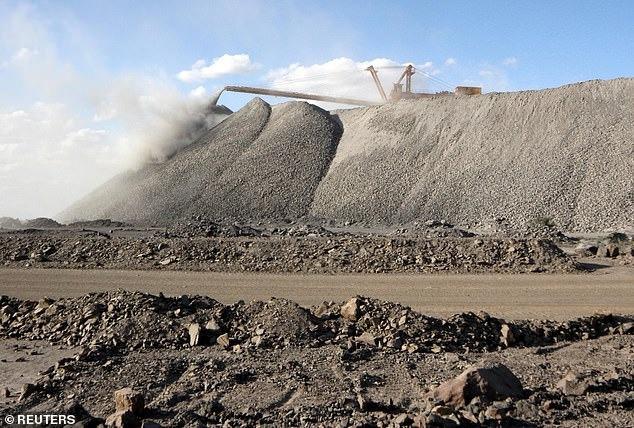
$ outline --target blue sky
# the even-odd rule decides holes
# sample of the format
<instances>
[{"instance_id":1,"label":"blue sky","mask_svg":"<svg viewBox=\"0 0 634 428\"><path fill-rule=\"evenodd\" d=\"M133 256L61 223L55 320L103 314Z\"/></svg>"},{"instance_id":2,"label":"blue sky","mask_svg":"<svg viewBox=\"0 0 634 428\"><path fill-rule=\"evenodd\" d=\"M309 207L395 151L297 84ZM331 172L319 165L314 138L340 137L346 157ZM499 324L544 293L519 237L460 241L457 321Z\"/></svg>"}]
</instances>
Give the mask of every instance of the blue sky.
<instances>
[{"instance_id":1,"label":"blue sky","mask_svg":"<svg viewBox=\"0 0 634 428\"><path fill-rule=\"evenodd\" d=\"M634 44L634 3L627 1L535 1L525 2L503 1L414 1L404 2L382 1L278 1L203 1L199 2L143 1L132 4L128 1L2 2L0 17L9 15L20 7L31 9L30 14L45 26L60 57L74 66L78 73L134 73L174 75L200 59L210 60L223 55L244 53L261 66L258 73L236 76L229 76L202 83L211 89L224 83L260 83L265 71L298 63L307 65L324 63L334 58L347 57L359 61L387 58L400 62L422 63L430 61L439 66L448 58L455 58L457 66L442 72L442 79L453 84L469 81L492 85L485 90L511 90L550 87L575 81L631 75L634 64L631 48ZM1 92L23 99L26 89L10 80L1 79ZM480 74L489 69L495 76L489 80ZM515 59L513 66L504 66L504 60ZM230 95L227 103L236 109L240 102L232 103ZM191 89L190 85L178 83L181 90ZM2 56L7 57L14 53L3 49Z\"/></svg>"},{"instance_id":2,"label":"blue sky","mask_svg":"<svg viewBox=\"0 0 634 428\"><path fill-rule=\"evenodd\" d=\"M224 84L247 84L369 98L378 96L364 68L367 64L394 65L412 62L422 71L452 85L465 84L482 85L485 92L545 88L583 80L632 76L634 67L634 3L627 1L348 1L64 1L0 1L0 215L51 215L102 181L128 166L138 151L160 140L159 134L194 111ZM220 101L235 110L251 97L225 93ZM445 89L420 74L415 76L416 90ZM386 87L398 71L380 70Z\"/></svg>"}]
</instances>

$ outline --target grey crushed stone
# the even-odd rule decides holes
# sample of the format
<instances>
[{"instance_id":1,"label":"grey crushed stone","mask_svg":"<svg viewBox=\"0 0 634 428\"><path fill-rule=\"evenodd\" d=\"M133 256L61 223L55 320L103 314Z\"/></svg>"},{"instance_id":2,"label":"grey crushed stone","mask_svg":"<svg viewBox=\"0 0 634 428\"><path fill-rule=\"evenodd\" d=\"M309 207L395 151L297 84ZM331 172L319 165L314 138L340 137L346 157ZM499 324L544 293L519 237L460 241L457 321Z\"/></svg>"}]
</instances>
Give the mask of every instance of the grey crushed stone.
<instances>
[{"instance_id":1,"label":"grey crushed stone","mask_svg":"<svg viewBox=\"0 0 634 428\"><path fill-rule=\"evenodd\" d=\"M633 227L634 211L634 108L634 79L625 78L606 81L590 81L546 90L488 94L475 97L443 97L421 100L404 100L384 105L338 112L335 116L307 103L294 102L272 107L257 98L207 133L202 138L163 163L148 165L136 172L127 172L116 177L59 215L64 220L111 218L115 220L164 224L196 214L212 218L247 220L296 218L307 216L376 225L396 225L418 220L445 220L465 228L502 218L510 226L518 230L542 218L553 222L564 231L597 231Z\"/></svg>"},{"instance_id":2,"label":"grey crushed stone","mask_svg":"<svg viewBox=\"0 0 634 428\"><path fill-rule=\"evenodd\" d=\"M338 112L345 129L333 164L317 190L311 213L317 216L375 223L401 223L419 219L443 219L462 226L502 217L517 228L527 225L539 217L551 218L563 230L593 231L630 226L634 218L634 108L634 79L617 79L608 81L592 81L544 90L489 94L477 97L445 97L429 100L408 100L376 107Z\"/></svg>"}]
</instances>

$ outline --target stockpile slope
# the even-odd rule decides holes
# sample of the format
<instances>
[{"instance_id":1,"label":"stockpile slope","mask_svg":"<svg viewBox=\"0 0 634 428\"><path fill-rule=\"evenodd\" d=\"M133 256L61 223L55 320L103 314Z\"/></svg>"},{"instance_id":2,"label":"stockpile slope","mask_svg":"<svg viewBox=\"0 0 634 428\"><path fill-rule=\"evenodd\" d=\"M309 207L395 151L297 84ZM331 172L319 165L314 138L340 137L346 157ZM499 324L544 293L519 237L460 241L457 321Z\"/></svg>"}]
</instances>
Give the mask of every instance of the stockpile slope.
<instances>
[{"instance_id":1,"label":"stockpile slope","mask_svg":"<svg viewBox=\"0 0 634 428\"><path fill-rule=\"evenodd\" d=\"M257 97L238 112L233 114L193 143L161 164L150 164L137 171L130 171L117 176L60 214L61 218L68 221L103 218L154 224L164 224L199 213L218 218L233 217L252 218L273 217L293 217L307 214L315 189L328 168L341 132L339 125L327 112L306 103L294 102L272 108Z\"/></svg>"},{"instance_id":2,"label":"stockpile slope","mask_svg":"<svg viewBox=\"0 0 634 428\"><path fill-rule=\"evenodd\" d=\"M228 166L209 191L203 195L203 202L197 214L212 214L215 218L247 219L268 219L295 218L307 215L316 189L328 169L336 151L338 141L341 135L341 128L329 113L313 105L303 102L290 102L274 107L267 125L257 139L232 164Z\"/></svg>"},{"instance_id":3,"label":"stockpile slope","mask_svg":"<svg viewBox=\"0 0 634 428\"><path fill-rule=\"evenodd\" d=\"M270 106L259 99L255 99L238 112L231 115L192 144L179 152L165 162L158 164L149 164L137 171L128 171L115 177L67 209L59 216L67 221L109 218L127 221L158 222L171 220L178 217L201 197L211 183L257 138L267 122L270 114Z\"/></svg>"},{"instance_id":4,"label":"stockpile slope","mask_svg":"<svg viewBox=\"0 0 634 428\"><path fill-rule=\"evenodd\" d=\"M314 216L387 224L407 222L416 219L444 219L462 225L471 225L494 218L504 218L512 225L522 227L541 217L552 218L558 226L570 230L597 230L634 225L634 79L617 79L609 81L592 81L547 90L489 94L475 97L449 97L421 100L411 100L375 107L338 112L344 131L331 167L317 189L311 210Z\"/></svg>"}]
</instances>

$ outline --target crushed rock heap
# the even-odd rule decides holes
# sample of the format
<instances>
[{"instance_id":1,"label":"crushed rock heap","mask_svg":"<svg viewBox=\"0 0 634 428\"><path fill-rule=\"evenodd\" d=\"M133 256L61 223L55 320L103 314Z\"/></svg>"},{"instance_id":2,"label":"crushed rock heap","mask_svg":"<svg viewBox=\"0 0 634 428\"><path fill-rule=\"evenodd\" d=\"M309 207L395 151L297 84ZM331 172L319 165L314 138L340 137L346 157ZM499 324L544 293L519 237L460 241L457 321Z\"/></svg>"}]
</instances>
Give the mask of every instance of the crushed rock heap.
<instances>
[{"instance_id":1,"label":"crushed rock heap","mask_svg":"<svg viewBox=\"0 0 634 428\"><path fill-rule=\"evenodd\" d=\"M200 214L213 218L242 220L295 218L306 216L372 224L401 224L416 220L443 219L465 227L501 217L518 229L538 219L548 219L564 230L597 231L634 226L634 108L634 78L605 81L592 81L545 90L490 94L474 97L443 97L421 100L405 100L380 106L330 113L300 101L272 107L257 98L208 132L205 136L161 164L155 164L115 177L60 215L67 220L104 218L162 224Z\"/></svg>"},{"instance_id":2,"label":"crushed rock heap","mask_svg":"<svg viewBox=\"0 0 634 428\"><path fill-rule=\"evenodd\" d=\"M224 225L204 220L178 225L172 231L158 232L141 238L137 235L116 235L90 230L79 232L61 230L56 232L24 231L0 233L0 264L7 266L72 268L149 269L208 270L220 272L380 273L449 271L456 272L573 272L581 267L572 257L566 254L551 241L544 239L484 238L475 237L461 238L420 238L405 236L382 236L372 235L351 237L346 234L333 233L321 228L302 226L286 228L258 229L248 226Z\"/></svg>"},{"instance_id":3,"label":"crushed rock heap","mask_svg":"<svg viewBox=\"0 0 634 428\"><path fill-rule=\"evenodd\" d=\"M163 163L148 165L139 170L119 175L68 209L61 217L71 219L109 218L126 221L165 224L197 214L218 218L297 218L306 214L312 202L314 191L325 174L335 153L337 143L341 134L341 126L325 111L308 103L290 102L273 108L257 97L190 145Z\"/></svg>"},{"instance_id":4,"label":"crushed rock heap","mask_svg":"<svg viewBox=\"0 0 634 428\"><path fill-rule=\"evenodd\" d=\"M113 292L91 293L79 298L45 299L27 302L0 295L0 337L40 340L69 345L83 345L95 348L128 349L195 346L199 344L279 349L288 346L316 346L339 344L353 351L360 344L396 351L432 353L447 352L491 351L512 346L545 346L567 341L578 341L613 334L634 333L634 318L609 314L592 316L564 322L530 320L509 322L491 316L485 312L457 314L447 319L430 317L396 303L358 296L343 303L328 302L306 310L290 300L282 299L225 305L205 296L188 296L170 297L118 290Z\"/></svg>"}]
</instances>

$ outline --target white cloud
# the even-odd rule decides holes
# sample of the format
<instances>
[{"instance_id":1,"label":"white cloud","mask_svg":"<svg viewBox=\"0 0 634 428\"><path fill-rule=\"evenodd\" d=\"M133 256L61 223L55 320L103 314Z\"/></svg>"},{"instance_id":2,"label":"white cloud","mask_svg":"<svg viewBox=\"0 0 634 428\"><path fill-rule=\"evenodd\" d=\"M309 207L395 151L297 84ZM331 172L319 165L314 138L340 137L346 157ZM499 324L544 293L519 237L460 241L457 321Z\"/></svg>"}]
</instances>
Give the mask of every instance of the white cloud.
<instances>
[{"instance_id":1,"label":"white cloud","mask_svg":"<svg viewBox=\"0 0 634 428\"><path fill-rule=\"evenodd\" d=\"M34 57L38 55L39 51L35 49L31 49L24 47L22 47L15 52L10 58L10 59L0 62L0 69L4 69L25 63L32 59Z\"/></svg>"},{"instance_id":2,"label":"white cloud","mask_svg":"<svg viewBox=\"0 0 634 428\"><path fill-rule=\"evenodd\" d=\"M517 65L518 63L518 59L515 57L506 57L502 62L503 65L505 66L512 67Z\"/></svg>"},{"instance_id":3,"label":"white cloud","mask_svg":"<svg viewBox=\"0 0 634 428\"><path fill-rule=\"evenodd\" d=\"M463 81L462 84L469 86L481 86L484 92L501 91L507 91L513 89L506 70L500 67L488 64L484 64L477 72L479 79L468 79Z\"/></svg>"},{"instance_id":4,"label":"white cloud","mask_svg":"<svg viewBox=\"0 0 634 428\"><path fill-rule=\"evenodd\" d=\"M451 57L450 57L446 59L444 63L446 67L447 66L452 66L457 64L457 60L455 58Z\"/></svg>"},{"instance_id":5,"label":"white cloud","mask_svg":"<svg viewBox=\"0 0 634 428\"><path fill-rule=\"evenodd\" d=\"M39 53L38 50L34 49L30 49L25 47L21 47L14 55L13 54L12 61L16 62L29 60L33 57L37 55Z\"/></svg>"},{"instance_id":6,"label":"white cloud","mask_svg":"<svg viewBox=\"0 0 634 428\"><path fill-rule=\"evenodd\" d=\"M23 98L27 99L35 94L41 99L53 99L57 97L68 97L71 92L69 88L85 85L84 79L76 72L75 68L60 57L60 50L56 43L55 31L51 29L52 23L49 17L40 16L38 6L28 2L21 2L4 15L0 29L0 51L9 53L8 59L4 63L4 68L9 70L8 78L13 78L13 84L23 85ZM73 54L81 55L85 53L77 50ZM79 50L79 45L73 47ZM89 77L94 80L95 75Z\"/></svg>"},{"instance_id":7,"label":"white cloud","mask_svg":"<svg viewBox=\"0 0 634 428\"><path fill-rule=\"evenodd\" d=\"M389 94L392 88L392 83L399 79L405 64L386 58L377 58L372 60L358 62L346 57L341 57L320 64L304 65L296 63L283 68L272 70L264 78L271 88L324 95L345 97L373 101L380 101L380 96L370 74L366 69L371 65L376 68L385 91ZM413 78L414 90L420 90L429 89L429 82L424 73L435 76L439 72L431 61L420 64L415 64L416 69L421 72ZM334 108L342 106L332 103L315 103L327 108Z\"/></svg>"},{"instance_id":8,"label":"white cloud","mask_svg":"<svg viewBox=\"0 0 634 428\"><path fill-rule=\"evenodd\" d=\"M433 62L429 61L419 65L411 64L415 65L416 69L420 71L422 71L426 74L434 76L435 75L440 74L440 70L435 68Z\"/></svg>"},{"instance_id":9,"label":"white cloud","mask_svg":"<svg viewBox=\"0 0 634 428\"><path fill-rule=\"evenodd\" d=\"M190 96L194 98L201 98L207 96L207 92L206 88L202 86L199 86L189 92Z\"/></svg>"},{"instance_id":10,"label":"white cloud","mask_svg":"<svg viewBox=\"0 0 634 428\"><path fill-rule=\"evenodd\" d=\"M8 52L6 64L10 68L2 82L4 86L15 85L19 97L10 97L0 92L0 217L5 215L32 218L38 216L53 216L112 176L147 159L163 159L179 147L190 142L193 134L207 125L204 108L209 99L203 87L194 89L191 94L181 93L171 78L142 75L111 75L94 66L89 73L80 73L74 63L69 63L61 56L55 33L48 26L50 21L37 15L37 8L19 7L8 15L0 28L0 52ZM93 50L78 45L77 58L89 55Z\"/></svg>"},{"instance_id":11,"label":"white cloud","mask_svg":"<svg viewBox=\"0 0 634 428\"><path fill-rule=\"evenodd\" d=\"M103 142L107 136L107 131L100 129L82 128L68 133L65 138L61 142L61 146L65 148L71 148L76 147L80 145L87 144L98 144Z\"/></svg>"},{"instance_id":12,"label":"white cloud","mask_svg":"<svg viewBox=\"0 0 634 428\"><path fill-rule=\"evenodd\" d=\"M112 137L105 129L79 128L79 119L63 104L38 102L25 109L12 111L0 111L0 201L0 215L31 217L42 215L53 215L82 194L89 191L120 168L118 164L119 157L109 142Z\"/></svg>"},{"instance_id":13,"label":"white cloud","mask_svg":"<svg viewBox=\"0 0 634 428\"><path fill-rule=\"evenodd\" d=\"M189 70L183 70L177 74L177 78L182 81L189 83L201 81L207 79L215 79L223 76L248 73L259 69L260 65L252 62L249 55L245 54L232 55L226 54L220 57L214 58L208 66L205 60L201 59L195 62Z\"/></svg>"}]
</instances>

